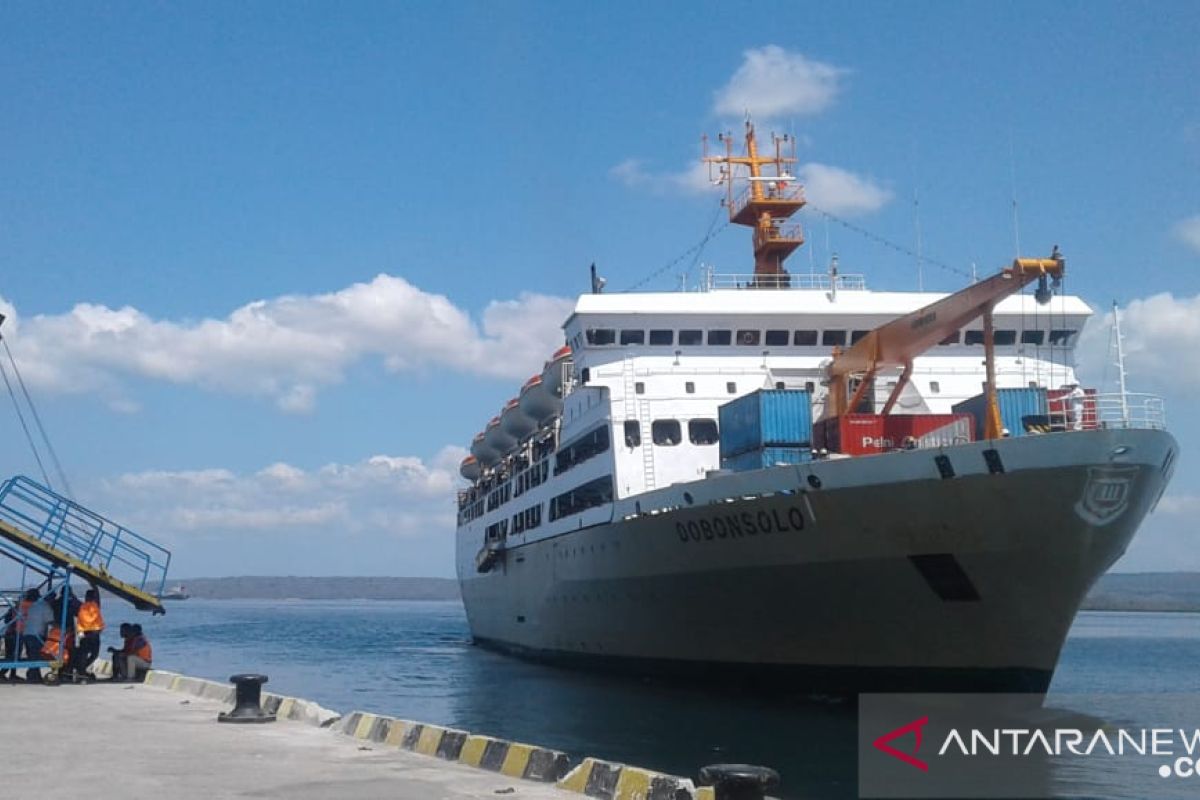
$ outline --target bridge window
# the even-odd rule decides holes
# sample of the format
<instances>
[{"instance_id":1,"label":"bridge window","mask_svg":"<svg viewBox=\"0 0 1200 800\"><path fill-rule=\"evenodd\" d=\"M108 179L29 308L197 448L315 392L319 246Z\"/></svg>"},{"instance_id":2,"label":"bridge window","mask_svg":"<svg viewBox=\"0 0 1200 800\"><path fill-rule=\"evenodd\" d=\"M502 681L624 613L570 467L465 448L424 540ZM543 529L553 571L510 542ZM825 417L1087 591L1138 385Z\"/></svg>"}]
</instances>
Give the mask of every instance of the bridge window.
<instances>
[{"instance_id":1,"label":"bridge window","mask_svg":"<svg viewBox=\"0 0 1200 800\"><path fill-rule=\"evenodd\" d=\"M692 444L697 445L704 446L716 444L719 439L717 422L712 419L693 419L688 422L689 439Z\"/></svg>"},{"instance_id":2,"label":"bridge window","mask_svg":"<svg viewBox=\"0 0 1200 800\"><path fill-rule=\"evenodd\" d=\"M940 381L930 381L930 392L936 394L940 393Z\"/></svg>"},{"instance_id":3,"label":"bridge window","mask_svg":"<svg viewBox=\"0 0 1200 800\"><path fill-rule=\"evenodd\" d=\"M640 423L636 420L626 420L623 425L625 446L629 448L635 448L641 445Z\"/></svg>"},{"instance_id":4,"label":"bridge window","mask_svg":"<svg viewBox=\"0 0 1200 800\"><path fill-rule=\"evenodd\" d=\"M786 330L767 330L765 333L765 344L768 346L787 346L789 341L789 332Z\"/></svg>"},{"instance_id":5,"label":"bridge window","mask_svg":"<svg viewBox=\"0 0 1200 800\"><path fill-rule=\"evenodd\" d=\"M871 331L865 330L853 330L850 337L851 344L857 343L861 339L867 335Z\"/></svg>"},{"instance_id":6,"label":"bridge window","mask_svg":"<svg viewBox=\"0 0 1200 800\"><path fill-rule=\"evenodd\" d=\"M669 346L674 343L674 330L652 329L649 333L649 345L664 345Z\"/></svg>"},{"instance_id":7,"label":"bridge window","mask_svg":"<svg viewBox=\"0 0 1200 800\"><path fill-rule=\"evenodd\" d=\"M703 341L702 331L693 329L685 329L679 331L678 344L682 346L694 346L701 345Z\"/></svg>"},{"instance_id":8,"label":"bridge window","mask_svg":"<svg viewBox=\"0 0 1200 800\"><path fill-rule=\"evenodd\" d=\"M685 382L685 392L688 394L695 394L695 386L694 382Z\"/></svg>"},{"instance_id":9,"label":"bridge window","mask_svg":"<svg viewBox=\"0 0 1200 800\"><path fill-rule=\"evenodd\" d=\"M598 346L613 345L616 340L616 333L614 329L600 328L596 329L587 329L586 334L587 341L589 345Z\"/></svg>"},{"instance_id":10,"label":"bridge window","mask_svg":"<svg viewBox=\"0 0 1200 800\"><path fill-rule=\"evenodd\" d=\"M736 382L726 382L726 389L728 394L737 394L737 389Z\"/></svg>"},{"instance_id":11,"label":"bridge window","mask_svg":"<svg viewBox=\"0 0 1200 800\"><path fill-rule=\"evenodd\" d=\"M620 333L620 345L640 345L645 343L645 332L642 330L634 330L622 329Z\"/></svg>"},{"instance_id":12,"label":"bridge window","mask_svg":"<svg viewBox=\"0 0 1200 800\"><path fill-rule=\"evenodd\" d=\"M959 344L960 338L960 331L954 331L953 333L947 336L939 342L939 345L946 346Z\"/></svg>"},{"instance_id":13,"label":"bridge window","mask_svg":"<svg viewBox=\"0 0 1200 800\"><path fill-rule=\"evenodd\" d=\"M1013 346L1016 342L1016 331L1007 329L994 330L993 338L995 346Z\"/></svg>"},{"instance_id":14,"label":"bridge window","mask_svg":"<svg viewBox=\"0 0 1200 800\"><path fill-rule=\"evenodd\" d=\"M741 346L758 346L760 343L761 332L757 330L737 330L737 344Z\"/></svg>"},{"instance_id":15,"label":"bridge window","mask_svg":"<svg viewBox=\"0 0 1200 800\"><path fill-rule=\"evenodd\" d=\"M708 345L712 345L723 346L731 344L732 336L731 331L727 329L715 329L708 331L707 341Z\"/></svg>"},{"instance_id":16,"label":"bridge window","mask_svg":"<svg viewBox=\"0 0 1200 800\"><path fill-rule=\"evenodd\" d=\"M804 385L805 391L811 394L815 391L815 383L812 381L806 381Z\"/></svg>"},{"instance_id":17,"label":"bridge window","mask_svg":"<svg viewBox=\"0 0 1200 800\"><path fill-rule=\"evenodd\" d=\"M964 343L967 345L982 345L984 342L984 335L982 330L969 330L965 332L964 339Z\"/></svg>"},{"instance_id":18,"label":"bridge window","mask_svg":"<svg viewBox=\"0 0 1200 800\"><path fill-rule=\"evenodd\" d=\"M1021 334L1021 343L1039 346L1043 344L1045 340L1045 331L1041 330L1024 330Z\"/></svg>"},{"instance_id":19,"label":"bridge window","mask_svg":"<svg viewBox=\"0 0 1200 800\"><path fill-rule=\"evenodd\" d=\"M641 395L645 393L645 386L644 382L635 382L635 394Z\"/></svg>"},{"instance_id":20,"label":"bridge window","mask_svg":"<svg viewBox=\"0 0 1200 800\"><path fill-rule=\"evenodd\" d=\"M846 330L824 330L822 333L822 345L827 346L844 346L846 343Z\"/></svg>"},{"instance_id":21,"label":"bridge window","mask_svg":"<svg viewBox=\"0 0 1200 800\"><path fill-rule=\"evenodd\" d=\"M816 346L818 341L818 332L815 330L796 330L794 333L793 345L798 346Z\"/></svg>"},{"instance_id":22,"label":"bridge window","mask_svg":"<svg viewBox=\"0 0 1200 800\"><path fill-rule=\"evenodd\" d=\"M569 491L552 498L550 502L550 520L552 521L581 512L587 509L612 502L613 496L612 479L610 475L585 483Z\"/></svg>"},{"instance_id":23,"label":"bridge window","mask_svg":"<svg viewBox=\"0 0 1200 800\"><path fill-rule=\"evenodd\" d=\"M652 440L655 445L664 446L674 446L680 444L681 440L681 426L678 420L655 420L652 424Z\"/></svg>"},{"instance_id":24,"label":"bridge window","mask_svg":"<svg viewBox=\"0 0 1200 800\"><path fill-rule=\"evenodd\" d=\"M1076 331L1067 329L1052 329L1049 333L1049 341L1050 345L1067 346L1069 345Z\"/></svg>"},{"instance_id":25,"label":"bridge window","mask_svg":"<svg viewBox=\"0 0 1200 800\"><path fill-rule=\"evenodd\" d=\"M554 474L558 475L587 460L609 449L609 430L607 426L602 426L591 431L578 438L571 443L560 448L555 458L555 467Z\"/></svg>"}]
</instances>

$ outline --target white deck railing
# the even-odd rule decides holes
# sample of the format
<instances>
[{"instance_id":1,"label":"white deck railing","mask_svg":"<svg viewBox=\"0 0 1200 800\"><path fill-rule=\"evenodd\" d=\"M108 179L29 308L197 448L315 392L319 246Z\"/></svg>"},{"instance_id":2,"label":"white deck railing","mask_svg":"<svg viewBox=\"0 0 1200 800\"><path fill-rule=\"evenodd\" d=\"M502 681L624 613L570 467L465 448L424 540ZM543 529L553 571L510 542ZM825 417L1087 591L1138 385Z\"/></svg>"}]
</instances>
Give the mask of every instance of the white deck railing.
<instances>
[{"instance_id":1,"label":"white deck railing","mask_svg":"<svg viewBox=\"0 0 1200 800\"><path fill-rule=\"evenodd\" d=\"M867 287L864 275L860 274L839 275L832 279L828 274L800 273L792 273L777 280L771 276L756 276L752 274L716 273L705 273L700 286L701 292L716 289L752 288L807 290L832 290L834 280L838 290L855 291L865 291Z\"/></svg>"},{"instance_id":2,"label":"white deck railing","mask_svg":"<svg viewBox=\"0 0 1200 800\"><path fill-rule=\"evenodd\" d=\"M1165 403L1162 398L1156 395L1144 393L1108 393L1094 395L1096 419L1100 428L1115 428L1166 429Z\"/></svg>"}]
</instances>

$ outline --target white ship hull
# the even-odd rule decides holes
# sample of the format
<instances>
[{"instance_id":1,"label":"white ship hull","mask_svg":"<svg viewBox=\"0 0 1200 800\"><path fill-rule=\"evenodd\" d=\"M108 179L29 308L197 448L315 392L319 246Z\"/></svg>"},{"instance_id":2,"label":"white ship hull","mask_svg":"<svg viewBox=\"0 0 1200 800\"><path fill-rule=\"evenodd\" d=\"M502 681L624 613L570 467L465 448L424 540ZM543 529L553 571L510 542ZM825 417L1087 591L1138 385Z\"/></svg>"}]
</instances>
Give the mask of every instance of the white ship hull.
<instances>
[{"instance_id":1,"label":"white ship hull","mask_svg":"<svg viewBox=\"0 0 1200 800\"><path fill-rule=\"evenodd\" d=\"M1155 430L1098 430L1033 436L715 476L616 501L610 520L537 541L510 542L491 572L476 573L477 538L460 528L457 563L470 628L476 642L544 659L585 662L637 672L671 671L714 679L780 679L795 691L915 690L1046 691L1071 622L1089 588L1121 555L1168 482L1177 445L1168 433ZM946 478L936 459L944 455L954 475Z\"/></svg>"}]
</instances>

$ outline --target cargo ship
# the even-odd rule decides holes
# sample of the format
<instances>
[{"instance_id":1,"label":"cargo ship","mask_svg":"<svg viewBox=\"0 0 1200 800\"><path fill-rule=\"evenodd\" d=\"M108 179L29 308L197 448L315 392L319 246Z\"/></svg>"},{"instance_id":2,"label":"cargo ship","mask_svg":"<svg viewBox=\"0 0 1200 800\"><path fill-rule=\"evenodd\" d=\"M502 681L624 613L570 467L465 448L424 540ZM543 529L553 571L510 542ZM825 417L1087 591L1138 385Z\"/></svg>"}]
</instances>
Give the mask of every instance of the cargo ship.
<instances>
[{"instance_id":1,"label":"cargo ship","mask_svg":"<svg viewBox=\"0 0 1200 800\"><path fill-rule=\"evenodd\" d=\"M707 276L698 291L612 294L595 282L564 322L565 343L475 437L460 470L468 485L458 493L456 566L472 637L481 645L554 662L760 685L784 684L794 692L1001 691L1045 693L1072 620L1089 588L1122 554L1168 484L1178 453L1159 398L1124 391L1106 395L1078 385L1073 347L1092 310L1082 299L1060 293L1065 257L1023 258L954 294L871 291L860 274L790 274L783 261L803 243L803 231L789 219L806 204L803 189L787 171L796 158L786 138L774 138L764 154L748 121L743 143L722 135L723 154L705 155L716 182L724 184L730 221L753 229L754 273Z\"/></svg>"}]
</instances>

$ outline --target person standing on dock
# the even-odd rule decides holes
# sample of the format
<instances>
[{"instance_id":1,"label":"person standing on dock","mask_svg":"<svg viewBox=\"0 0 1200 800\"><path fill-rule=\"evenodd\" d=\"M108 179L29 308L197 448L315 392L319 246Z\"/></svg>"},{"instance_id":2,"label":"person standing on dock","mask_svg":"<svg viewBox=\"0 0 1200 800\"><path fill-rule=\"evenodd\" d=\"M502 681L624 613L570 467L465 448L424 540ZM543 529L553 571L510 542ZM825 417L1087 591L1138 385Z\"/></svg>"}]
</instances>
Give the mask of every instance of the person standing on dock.
<instances>
[{"instance_id":1,"label":"person standing on dock","mask_svg":"<svg viewBox=\"0 0 1200 800\"><path fill-rule=\"evenodd\" d=\"M104 620L101 612L99 591L94 587L86 592L84 601L81 605L76 616L76 628L80 635L79 645L76 651L73 667L74 673L80 677L87 677L87 671L100 653L101 633L104 629Z\"/></svg>"},{"instance_id":2,"label":"person standing on dock","mask_svg":"<svg viewBox=\"0 0 1200 800\"><path fill-rule=\"evenodd\" d=\"M25 595L30 604L25 608L23 617L19 616L17 623L25 653L25 658L29 660L39 660L47 631L54 619L53 611L47 598L41 598L37 589L32 589ZM33 683L40 683L42 678L39 667L26 669L26 681Z\"/></svg>"},{"instance_id":3,"label":"person standing on dock","mask_svg":"<svg viewBox=\"0 0 1200 800\"><path fill-rule=\"evenodd\" d=\"M17 606L13 605L9 607L0 623L0 628L3 632L3 651L5 660L16 662L18 655L19 642L16 628ZM0 680L8 680L10 669L0 669ZM16 678L15 668L11 670L12 679Z\"/></svg>"}]
</instances>

